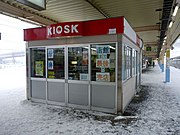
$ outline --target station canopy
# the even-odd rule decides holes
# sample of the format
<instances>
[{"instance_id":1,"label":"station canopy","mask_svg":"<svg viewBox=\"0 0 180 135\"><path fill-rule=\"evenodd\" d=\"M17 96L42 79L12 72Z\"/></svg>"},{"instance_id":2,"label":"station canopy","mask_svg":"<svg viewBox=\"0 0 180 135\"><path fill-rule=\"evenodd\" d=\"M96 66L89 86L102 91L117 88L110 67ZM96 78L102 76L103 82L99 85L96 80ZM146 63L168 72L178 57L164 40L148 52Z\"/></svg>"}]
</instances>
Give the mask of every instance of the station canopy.
<instances>
[{"instance_id":1,"label":"station canopy","mask_svg":"<svg viewBox=\"0 0 180 135\"><path fill-rule=\"evenodd\" d=\"M33 2L38 0L0 0L0 13L7 15L32 23L37 24L41 26L46 26L52 24L63 22L79 21L83 21L101 19L115 17L124 16L143 41L145 46L152 46L153 50L149 53L144 52L151 57L155 58L158 57L162 46L163 40L166 35L166 31L170 21L170 14L175 4L175 0L115 0L39 0L40 2L35 7Z\"/></svg>"}]
</instances>

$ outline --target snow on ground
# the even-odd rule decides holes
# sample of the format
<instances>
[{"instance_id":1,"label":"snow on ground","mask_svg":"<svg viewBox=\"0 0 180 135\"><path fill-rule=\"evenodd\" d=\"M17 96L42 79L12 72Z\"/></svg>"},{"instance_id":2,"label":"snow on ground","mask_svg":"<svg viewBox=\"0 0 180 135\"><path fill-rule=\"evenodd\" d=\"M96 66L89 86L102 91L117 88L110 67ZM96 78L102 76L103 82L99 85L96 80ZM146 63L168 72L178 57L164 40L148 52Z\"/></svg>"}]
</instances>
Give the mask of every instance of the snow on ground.
<instances>
[{"instance_id":1,"label":"snow on ground","mask_svg":"<svg viewBox=\"0 0 180 135\"><path fill-rule=\"evenodd\" d=\"M176 79L170 83L163 83L164 79L164 73L160 72L159 66L155 66L154 68L150 67L142 76L142 82L141 91L134 99L127 109L125 113L128 117L124 116L122 117L118 117L108 114L98 112L94 112L86 110L78 110L71 108L62 107L58 107L35 103L25 100L25 67L17 67L9 69L0 69L0 79L1 83L0 90L0 135L60 135L58 134L73 135L75 134L80 135L102 135L100 134L115 135L180 135L180 105L177 100L178 94L175 93L180 90L179 88L173 86L178 86L179 78ZM171 68L171 77L175 76L180 71L174 68ZM117 118L114 120L112 119Z\"/></svg>"},{"instance_id":2,"label":"snow on ground","mask_svg":"<svg viewBox=\"0 0 180 135\"><path fill-rule=\"evenodd\" d=\"M176 95L177 101L178 99L180 104L180 69L174 67L170 67L171 74L170 77L171 75L171 80L170 81L172 82L168 83L167 82L167 87L170 87L171 91Z\"/></svg>"},{"instance_id":3,"label":"snow on ground","mask_svg":"<svg viewBox=\"0 0 180 135\"><path fill-rule=\"evenodd\" d=\"M10 89L13 88L11 89L15 88L24 87L25 89L26 82L25 77L26 79L25 68L25 67L21 65L8 65L10 66L6 66L6 68L1 69L0 67L0 90Z\"/></svg>"}]
</instances>

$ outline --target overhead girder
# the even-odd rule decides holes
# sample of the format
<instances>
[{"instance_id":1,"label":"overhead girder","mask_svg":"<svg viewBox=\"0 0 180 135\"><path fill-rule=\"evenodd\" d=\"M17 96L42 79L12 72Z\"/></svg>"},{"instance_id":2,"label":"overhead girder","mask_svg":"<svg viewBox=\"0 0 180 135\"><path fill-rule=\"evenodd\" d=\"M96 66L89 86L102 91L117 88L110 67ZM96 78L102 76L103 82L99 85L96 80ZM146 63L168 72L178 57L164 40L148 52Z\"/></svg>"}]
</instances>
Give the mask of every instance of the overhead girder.
<instances>
[{"instance_id":1,"label":"overhead girder","mask_svg":"<svg viewBox=\"0 0 180 135\"><path fill-rule=\"evenodd\" d=\"M148 31L152 31L156 30L159 31L160 29L160 25L151 25L147 26L135 27L133 28L135 31L136 32L141 32Z\"/></svg>"},{"instance_id":2,"label":"overhead girder","mask_svg":"<svg viewBox=\"0 0 180 135\"><path fill-rule=\"evenodd\" d=\"M57 21L46 17L31 11L29 11L18 6L16 8L16 4L15 6L12 2L12 4L0 1L0 13L11 16L12 17L14 17L24 21L33 20L28 22L33 23L32 21L34 21L35 24L36 22L40 24L47 25L55 23L57 23Z\"/></svg>"},{"instance_id":3,"label":"overhead girder","mask_svg":"<svg viewBox=\"0 0 180 135\"><path fill-rule=\"evenodd\" d=\"M169 23L171 19L171 14L172 8L174 4L174 1L172 0L164 0L163 5L163 9L161 21L160 37L160 39L157 52L157 57L159 57L162 46L164 39L168 26Z\"/></svg>"}]
</instances>

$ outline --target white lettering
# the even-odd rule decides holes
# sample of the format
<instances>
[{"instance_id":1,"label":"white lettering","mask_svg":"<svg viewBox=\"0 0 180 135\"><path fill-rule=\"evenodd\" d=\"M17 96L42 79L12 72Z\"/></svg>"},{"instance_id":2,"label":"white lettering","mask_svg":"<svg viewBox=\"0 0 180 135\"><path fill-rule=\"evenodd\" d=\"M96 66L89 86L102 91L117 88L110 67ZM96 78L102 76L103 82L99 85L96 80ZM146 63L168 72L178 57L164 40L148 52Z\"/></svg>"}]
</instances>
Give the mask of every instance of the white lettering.
<instances>
[{"instance_id":1,"label":"white lettering","mask_svg":"<svg viewBox=\"0 0 180 135\"><path fill-rule=\"evenodd\" d=\"M69 29L70 26L69 25L65 25L64 28L64 33L70 33L70 27Z\"/></svg>"},{"instance_id":2,"label":"white lettering","mask_svg":"<svg viewBox=\"0 0 180 135\"><path fill-rule=\"evenodd\" d=\"M53 34L55 34L55 27L53 27Z\"/></svg>"},{"instance_id":3,"label":"white lettering","mask_svg":"<svg viewBox=\"0 0 180 135\"><path fill-rule=\"evenodd\" d=\"M79 25L77 24L75 25L67 25L63 26L59 25L59 26L48 27L47 30L47 35L49 36L57 34L61 34L65 33L69 34L67 33L79 33L78 28Z\"/></svg>"},{"instance_id":4,"label":"white lettering","mask_svg":"<svg viewBox=\"0 0 180 135\"><path fill-rule=\"evenodd\" d=\"M71 33L74 33L75 30L75 33L78 33L78 29L77 31L78 24L76 25L71 25Z\"/></svg>"},{"instance_id":5,"label":"white lettering","mask_svg":"<svg viewBox=\"0 0 180 135\"><path fill-rule=\"evenodd\" d=\"M48 29L48 36L53 34L52 33L52 31L51 33L52 27L51 27L49 28Z\"/></svg>"},{"instance_id":6,"label":"white lettering","mask_svg":"<svg viewBox=\"0 0 180 135\"><path fill-rule=\"evenodd\" d=\"M62 32L62 26L57 26L56 28L56 32L57 34L61 34Z\"/></svg>"}]
</instances>

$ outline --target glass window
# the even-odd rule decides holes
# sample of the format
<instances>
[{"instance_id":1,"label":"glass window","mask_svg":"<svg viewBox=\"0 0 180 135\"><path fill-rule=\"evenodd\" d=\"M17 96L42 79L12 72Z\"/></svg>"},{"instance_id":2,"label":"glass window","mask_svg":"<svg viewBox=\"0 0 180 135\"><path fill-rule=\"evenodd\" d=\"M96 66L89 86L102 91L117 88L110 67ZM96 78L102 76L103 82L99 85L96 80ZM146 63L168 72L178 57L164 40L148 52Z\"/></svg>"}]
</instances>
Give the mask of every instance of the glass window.
<instances>
[{"instance_id":1,"label":"glass window","mask_svg":"<svg viewBox=\"0 0 180 135\"><path fill-rule=\"evenodd\" d=\"M132 75L132 49L129 47L127 47L127 78L130 78Z\"/></svg>"},{"instance_id":2,"label":"glass window","mask_svg":"<svg viewBox=\"0 0 180 135\"><path fill-rule=\"evenodd\" d=\"M126 55L126 59L127 57L126 62L126 71L127 75L126 75L128 79L129 77L129 66L130 68L129 61L129 48L127 46Z\"/></svg>"},{"instance_id":3,"label":"glass window","mask_svg":"<svg viewBox=\"0 0 180 135\"><path fill-rule=\"evenodd\" d=\"M137 75L140 71L140 63L139 59L140 55L139 57L140 54L138 52L136 53L137 57Z\"/></svg>"},{"instance_id":4,"label":"glass window","mask_svg":"<svg viewBox=\"0 0 180 135\"><path fill-rule=\"evenodd\" d=\"M45 72L45 48L33 48L31 49L30 50L30 54L31 70L31 77L45 78L46 77Z\"/></svg>"},{"instance_id":5,"label":"glass window","mask_svg":"<svg viewBox=\"0 0 180 135\"><path fill-rule=\"evenodd\" d=\"M53 79L65 79L65 61L64 52L64 48L48 48L47 51L47 77Z\"/></svg>"},{"instance_id":6,"label":"glass window","mask_svg":"<svg viewBox=\"0 0 180 135\"><path fill-rule=\"evenodd\" d=\"M123 65L122 63L123 67L122 70L123 68L122 72L123 70L123 80L130 78L132 75L132 63L133 65L132 60L133 60L132 55L132 48L128 47L125 45L124 44L123 55L124 55L123 58Z\"/></svg>"},{"instance_id":7,"label":"glass window","mask_svg":"<svg viewBox=\"0 0 180 135\"><path fill-rule=\"evenodd\" d=\"M133 48L132 53L132 74L135 75L136 71L135 73L136 65L136 52Z\"/></svg>"},{"instance_id":8,"label":"glass window","mask_svg":"<svg viewBox=\"0 0 180 135\"><path fill-rule=\"evenodd\" d=\"M112 44L107 44L91 45L91 80L93 81L110 82L115 82L115 76L116 58L116 44L114 43L110 43Z\"/></svg>"},{"instance_id":9,"label":"glass window","mask_svg":"<svg viewBox=\"0 0 180 135\"><path fill-rule=\"evenodd\" d=\"M135 51L135 74L137 74L137 60L138 62L137 55L137 51Z\"/></svg>"},{"instance_id":10,"label":"glass window","mask_svg":"<svg viewBox=\"0 0 180 135\"><path fill-rule=\"evenodd\" d=\"M127 71L126 73L127 69L126 71L127 64L126 61L127 63L126 50L126 46L124 44L123 54L122 52L123 56L122 64L123 68L122 66L123 71L122 75L123 73L123 79L124 81L127 77Z\"/></svg>"},{"instance_id":11,"label":"glass window","mask_svg":"<svg viewBox=\"0 0 180 135\"><path fill-rule=\"evenodd\" d=\"M73 80L85 80L83 81L89 80L88 71L88 47L71 47L69 48L68 49L68 79Z\"/></svg>"}]
</instances>

